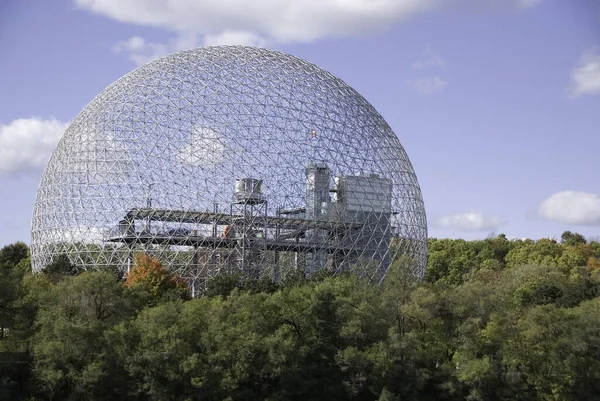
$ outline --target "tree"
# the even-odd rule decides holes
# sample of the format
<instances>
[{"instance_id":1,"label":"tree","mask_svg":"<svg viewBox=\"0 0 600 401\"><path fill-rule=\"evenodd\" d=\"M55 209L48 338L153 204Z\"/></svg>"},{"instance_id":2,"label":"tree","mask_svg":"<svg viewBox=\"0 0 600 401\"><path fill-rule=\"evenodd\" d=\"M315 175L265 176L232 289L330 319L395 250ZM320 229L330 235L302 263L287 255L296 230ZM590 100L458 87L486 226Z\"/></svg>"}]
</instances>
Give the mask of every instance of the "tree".
<instances>
[{"instance_id":1,"label":"tree","mask_svg":"<svg viewBox=\"0 0 600 401\"><path fill-rule=\"evenodd\" d=\"M579 245L586 244L587 242L584 236L578 233L573 233L570 231L566 231L562 233L561 238L561 243L565 245Z\"/></svg>"},{"instance_id":2,"label":"tree","mask_svg":"<svg viewBox=\"0 0 600 401\"><path fill-rule=\"evenodd\" d=\"M31 261L29 257L20 262L13 271L18 274L19 279L18 298L16 302L15 328L23 332L25 338L29 340L35 329L35 321L37 313L45 298L53 285L46 274L39 274L31 272Z\"/></svg>"},{"instance_id":3,"label":"tree","mask_svg":"<svg viewBox=\"0 0 600 401\"><path fill-rule=\"evenodd\" d=\"M22 242L16 242L16 243L5 246L0 250L0 339L6 337L13 326L15 318L17 307L16 303L18 299L20 279L20 270L15 269L21 261L28 258L29 252L27 245Z\"/></svg>"},{"instance_id":4,"label":"tree","mask_svg":"<svg viewBox=\"0 0 600 401\"><path fill-rule=\"evenodd\" d=\"M167 270L156 258L141 253L134 256L135 265L126 276L125 287L148 292L152 298L151 302L155 302L161 298L172 296L176 298L184 299L189 297L189 290L186 284L178 277Z\"/></svg>"},{"instance_id":5,"label":"tree","mask_svg":"<svg viewBox=\"0 0 600 401\"><path fill-rule=\"evenodd\" d=\"M350 274L306 280L303 274L278 286L266 281L242 279L239 275L218 275L201 298L190 300L183 295L184 283L149 255L136 255L136 264L124 283L108 272L83 272L75 277L69 259L57 260L52 274L31 274L29 257L20 260L16 266L0 269L0 322L32 338L34 360L21 368L0 363L0 398L79 399L196 400L295 399L384 400L566 400L595 399L600 387L597 377L600 370L600 248L600 243L558 243L551 239L510 241L501 236L480 241L434 240L428 282L420 282L410 273L414 263L403 257L394 262L381 286ZM27 382L41 387L28 395ZM6 337L0 343L4 348L8 342Z\"/></svg>"},{"instance_id":6,"label":"tree","mask_svg":"<svg viewBox=\"0 0 600 401\"><path fill-rule=\"evenodd\" d=\"M16 242L16 243L4 246L0 251L0 268L12 268L16 266L22 260L26 258L29 254L29 248L25 243L21 242Z\"/></svg>"},{"instance_id":7,"label":"tree","mask_svg":"<svg viewBox=\"0 0 600 401\"><path fill-rule=\"evenodd\" d=\"M584 303L574 308L559 308L552 304L529 308L514 324L515 334L500 343L510 369L520 374L521 378L535 391L536 399L549 400L579 400L596 398L600 388L597 378L597 373L600 369L600 335L597 328L600 323L599 298Z\"/></svg>"},{"instance_id":8,"label":"tree","mask_svg":"<svg viewBox=\"0 0 600 401\"><path fill-rule=\"evenodd\" d=\"M562 255L564 249L562 245L558 243L555 240L546 238L535 241L529 240L517 241L511 250L507 254L505 259L507 267L511 268L523 265L534 265L555 266L559 266L559 260Z\"/></svg>"},{"instance_id":9,"label":"tree","mask_svg":"<svg viewBox=\"0 0 600 401\"><path fill-rule=\"evenodd\" d=\"M242 277L240 273L219 273L208 281L206 289L202 294L209 297L221 296L226 297L230 295L234 290L242 287Z\"/></svg>"},{"instance_id":10,"label":"tree","mask_svg":"<svg viewBox=\"0 0 600 401\"><path fill-rule=\"evenodd\" d=\"M37 316L38 331L34 338L34 372L41 386L40 397L52 399L124 399L128 392L127 375L122 364L114 355L113 346L107 339L105 332L130 316L132 311L123 295L122 287L109 272L87 272L80 275L64 279L54 286L43 300L43 304Z\"/></svg>"},{"instance_id":11,"label":"tree","mask_svg":"<svg viewBox=\"0 0 600 401\"><path fill-rule=\"evenodd\" d=\"M477 267L477 255L474 244L463 240L443 239L439 240L434 239L430 241L428 263L425 276L425 280L429 282L434 282L441 280L453 284L458 284L462 282L467 274L468 274Z\"/></svg>"},{"instance_id":12,"label":"tree","mask_svg":"<svg viewBox=\"0 0 600 401\"><path fill-rule=\"evenodd\" d=\"M53 284L55 284L67 277L74 276L80 273L80 269L72 263L66 254L60 254L48 265L43 269L43 272Z\"/></svg>"},{"instance_id":13,"label":"tree","mask_svg":"<svg viewBox=\"0 0 600 401\"><path fill-rule=\"evenodd\" d=\"M0 339L1 339L7 336L10 329L13 326L15 313L15 302L17 301L18 291L18 281L16 276L11 268L0 267Z\"/></svg>"}]
</instances>

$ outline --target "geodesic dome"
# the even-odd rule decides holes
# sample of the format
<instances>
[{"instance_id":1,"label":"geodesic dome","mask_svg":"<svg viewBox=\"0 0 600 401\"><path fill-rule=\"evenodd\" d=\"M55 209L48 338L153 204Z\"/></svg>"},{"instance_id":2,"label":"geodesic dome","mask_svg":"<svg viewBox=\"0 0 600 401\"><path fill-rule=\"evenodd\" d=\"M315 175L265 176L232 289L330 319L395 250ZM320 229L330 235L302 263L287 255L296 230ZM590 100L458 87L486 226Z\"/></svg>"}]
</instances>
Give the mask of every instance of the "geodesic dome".
<instances>
[{"instance_id":1,"label":"geodesic dome","mask_svg":"<svg viewBox=\"0 0 600 401\"><path fill-rule=\"evenodd\" d=\"M275 51L241 46L203 47L174 54L149 63L125 75L94 98L73 121L53 153L40 183L32 221L32 270L40 271L62 253L84 269L129 268L134 252L147 252L161 259L163 263L195 283L207 279L221 271L239 271L256 276L269 275L276 279L296 269L310 275L320 271L337 272L348 270L382 277L400 253L414 259L414 274L423 277L427 250L426 218L420 188L410 162L400 142L383 118L361 95L337 77L304 60Z\"/></svg>"}]
</instances>

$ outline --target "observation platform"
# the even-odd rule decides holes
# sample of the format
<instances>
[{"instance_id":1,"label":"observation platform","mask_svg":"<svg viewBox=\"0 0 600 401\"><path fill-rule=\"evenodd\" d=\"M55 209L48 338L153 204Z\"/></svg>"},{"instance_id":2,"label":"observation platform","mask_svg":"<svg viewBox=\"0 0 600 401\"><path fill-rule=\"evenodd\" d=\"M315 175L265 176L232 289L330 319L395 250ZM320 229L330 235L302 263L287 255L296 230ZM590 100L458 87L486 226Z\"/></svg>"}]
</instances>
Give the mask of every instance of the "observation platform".
<instances>
[{"instance_id":1,"label":"observation platform","mask_svg":"<svg viewBox=\"0 0 600 401\"><path fill-rule=\"evenodd\" d=\"M247 216L222 213L179 210L144 208L134 208L129 211L120 223L124 229L122 233L108 237L107 242L113 242L164 245L186 246L212 248L234 248L239 246L242 241L246 247L257 249L276 251L305 253L319 251L349 253L360 253L364 250L354 244L343 244L339 241L332 239L316 242L303 239L305 231L317 229L332 232L344 232L363 229L364 223L359 222L296 218L273 216ZM249 228L257 230L268 229L273 229L274 234L270 239L264 231L262 237L245 236L241 237L190 235L158 233L131 232L136 221L145 222L150 221L221 226L242 227L242 231ZM280 234L280 230L296 230L293 234Z\"/></svg>"},{"instance_id":2,"label":"observation platform","mask_svg":"<svg viewBox=\"0 0 600 401\"><path fill-rule=\"evenodd\" d=\"M142 234L140 235L129 235L113 236L108 238L108 242L121 242L129 244L136 243L142 244L165 245L187 246L213 248L233 248L239 245L239 241L245 241L246 246L258 249L289 252L311 252L317 250L323 250L349 252L362 252L362 249L352 245L346 246L329 242L295 242L282 240L261 238L230 238L203 236L172 236L157 234Z\"/></svg>"},{"instance_id":3,"label":"observation platform","mask_svg":"<svg viewBox=\"0 0 600 401\"><path fill-rule=\"evenodd\" d=\"M242 215L235 215L223 213L204 212L162 209L140 208L135 208L127 213L124 220L128 222L132 222L136 220L169 222L198 224L236 225L243 221L258 227L289 229L327 229L331 230L338 229L359 229L363 227L364 223L359 222L319 219L311 219L295 218L272 216L254 216L250 219Z\"/></svg>"}]
</instances>

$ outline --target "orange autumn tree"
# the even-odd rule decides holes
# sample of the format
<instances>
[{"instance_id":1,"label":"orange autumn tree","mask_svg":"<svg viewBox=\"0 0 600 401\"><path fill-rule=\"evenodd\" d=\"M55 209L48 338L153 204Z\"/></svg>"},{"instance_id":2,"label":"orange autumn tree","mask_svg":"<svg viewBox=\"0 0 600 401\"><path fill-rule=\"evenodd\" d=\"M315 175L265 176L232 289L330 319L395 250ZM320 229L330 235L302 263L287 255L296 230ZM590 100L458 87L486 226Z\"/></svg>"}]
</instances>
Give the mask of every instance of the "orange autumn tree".
<instances>
[{"instance_id":1,"label":"orange autumn tree","mask_svg":"<svg viewBox=\"0 0 600 401\"><path fill-rule=\"evenodd\" d=\"M183 298L187 298L189 293L188 287L180 277L169 272L161 263L158 259L148 255L140 253L134 256L134 266L126 276L125 286L131 288L141 286L145 287L152 296L159 298L171 290Z\"/></svg>"},{"instance_id":2,"label":"orange autumn tree","mask_svg":"<svg viewBox=\"0 0 600 401\"><path fill-rule=\"evenodd\" d=\"M587 268L590 270L600 270L600 261L598 258L591 256L593 257L589 257L587 264Z\"/></svg>"}]
</instances>

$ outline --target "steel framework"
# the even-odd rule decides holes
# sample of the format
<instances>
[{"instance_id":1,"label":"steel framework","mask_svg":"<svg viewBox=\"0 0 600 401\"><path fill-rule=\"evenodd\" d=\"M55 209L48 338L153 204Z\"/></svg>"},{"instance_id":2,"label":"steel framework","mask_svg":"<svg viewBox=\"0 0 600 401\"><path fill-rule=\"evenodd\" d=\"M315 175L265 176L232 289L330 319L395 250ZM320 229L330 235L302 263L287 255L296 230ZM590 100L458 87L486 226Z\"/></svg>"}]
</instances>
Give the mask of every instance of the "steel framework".
<instances>
[{"instance_id":1,"label":"steel framework","mask_svg":"<svg viewBox=\"0 0 600 401\"><path fill-rule=\"evenodd\" d=\"M133 251L147 252L157 256L172 269L189 278L193 286L200 287L208 278L222 270L238 270L253 276L268 275L276 279L297 268L309 274L350 270L383 278L390 265L400 253L415 260L413 274L423 277L427 251L427 226L422 196L413 168L401 144L381 115L357 92L340 79L304 60L272 50L239 46L217 46L184 51L154 61L127 74L104 90L75 118L51 156L39 186L32 221L32 262L34 272L44 268L58 255L66 253L72 262L90 270L110 266L129 269Z\"/></svg>"}]
</instances>

